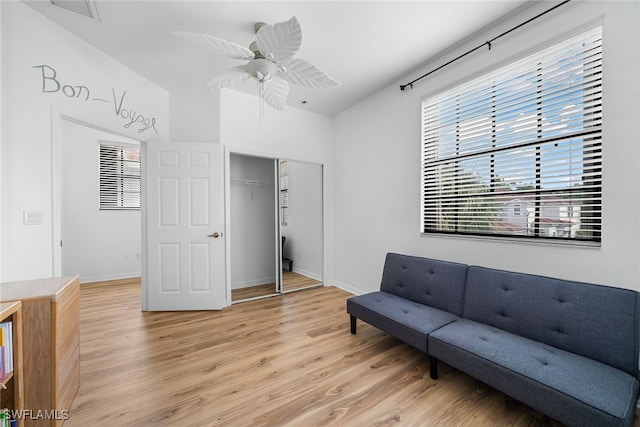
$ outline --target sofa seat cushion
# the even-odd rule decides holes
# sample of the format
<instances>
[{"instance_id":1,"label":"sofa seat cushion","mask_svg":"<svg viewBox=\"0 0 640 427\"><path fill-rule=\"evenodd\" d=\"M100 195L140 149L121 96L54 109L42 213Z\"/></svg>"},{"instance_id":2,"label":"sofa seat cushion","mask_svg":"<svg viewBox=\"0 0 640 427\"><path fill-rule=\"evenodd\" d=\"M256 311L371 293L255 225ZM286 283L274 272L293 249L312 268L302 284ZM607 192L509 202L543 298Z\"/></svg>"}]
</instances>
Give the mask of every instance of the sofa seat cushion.
<instances>
[{"instance_id":1,"label":"sofa seat cushion","mask_svg":"<svg viewBox=\"0 0 640 427\"><path fill-rule=\"evenodd\" d=\"M565 423L572 425L628 425L632 422L638 393L638 382L636 378L620 370L588 358L558 349L484 324L465 319L460 319L433 332L429 338L429 350L430 354L496 388Z\"/></svg>"},{"instance_id":2,"label":"sofa seat cushion","mask_svg":"<svg viewBox=\"0 0 640 427\"><path fill-rule=\"evenodd\" d=\"M428 334L448 323L455 321L458 317L451 313L406 299L390 293L379 291L347 299L347 310L349 314L364 321L418 349L427 352Z\"/></svg>"}]
</instances>

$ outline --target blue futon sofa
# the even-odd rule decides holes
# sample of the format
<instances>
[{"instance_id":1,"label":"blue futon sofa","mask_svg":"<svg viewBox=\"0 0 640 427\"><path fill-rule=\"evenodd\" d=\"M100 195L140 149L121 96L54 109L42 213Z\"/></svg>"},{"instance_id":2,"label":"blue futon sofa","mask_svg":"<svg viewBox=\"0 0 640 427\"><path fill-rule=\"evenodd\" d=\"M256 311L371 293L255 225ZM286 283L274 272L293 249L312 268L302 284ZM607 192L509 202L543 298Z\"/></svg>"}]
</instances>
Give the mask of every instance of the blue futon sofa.
<instances>
[{"instance_id":1,"label":"blue futon sofa","mask_svg":"<svg viewBox=\"0 0 640 427\"><path fill-rule=\"evenodd\" d=\"M464 372L565 424L573 426L629 426L633 424L639 389L639 357L640 299L637 291L570 281L398 254L388 253L385 262L380 291L353 297L347 300L347 311L350 315L351 333L356 334L356 319L360 319L428 354L432 379L436 380L438 359Z\"/></svg>"}]
</instances>

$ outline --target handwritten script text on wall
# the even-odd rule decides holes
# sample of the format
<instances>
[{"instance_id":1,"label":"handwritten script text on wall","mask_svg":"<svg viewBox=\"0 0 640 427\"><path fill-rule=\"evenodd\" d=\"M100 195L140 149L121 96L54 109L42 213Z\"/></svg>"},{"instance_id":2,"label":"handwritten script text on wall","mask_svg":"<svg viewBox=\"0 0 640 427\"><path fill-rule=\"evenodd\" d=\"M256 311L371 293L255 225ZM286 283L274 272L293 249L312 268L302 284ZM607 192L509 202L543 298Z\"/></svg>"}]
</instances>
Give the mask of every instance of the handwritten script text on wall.
<instances>
[{"instance_id":1,"label":"handwritten script text on wall","mask_svg":"<svg viewBox=\"0 0 640 427\"><path fill-rule=\"evenodd\" d=\"M126 90L119 94L112 87L112 97L108 99L95 97L91 97L91 91L87 86L79 85L62 84L58 79L57 71L52 67L48 65L38 65L32 67L41 69L42 87L42 92L47 93L60 93L69 98L73 98L87 102L100 102L109 103L113 102L114 112L115 115L125 120L124 128L128 130L131 126L138 127L138 133L142 133L152 128L157 133L155 117L148 117L129 108L126 103Z\"/></svg>"}]
</instances>

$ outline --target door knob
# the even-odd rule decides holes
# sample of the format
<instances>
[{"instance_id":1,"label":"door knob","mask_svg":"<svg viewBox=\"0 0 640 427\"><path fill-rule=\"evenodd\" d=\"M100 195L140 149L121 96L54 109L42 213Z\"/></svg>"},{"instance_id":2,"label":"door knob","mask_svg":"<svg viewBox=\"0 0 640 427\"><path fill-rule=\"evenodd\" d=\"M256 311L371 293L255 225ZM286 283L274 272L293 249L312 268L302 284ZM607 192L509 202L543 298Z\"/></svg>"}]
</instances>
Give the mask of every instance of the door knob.
<instances>
[{"instance_id":1,"label":"door knob","mask_svg":"<svg viewBox=\"0 0 640 427\"><path fill-rule=\"evenodd\" d=\"M211 237L215 238L222 237L222 233L217 232L213 232L213 233L208 235L207 237Z\"/></svg>"}]
</instances>

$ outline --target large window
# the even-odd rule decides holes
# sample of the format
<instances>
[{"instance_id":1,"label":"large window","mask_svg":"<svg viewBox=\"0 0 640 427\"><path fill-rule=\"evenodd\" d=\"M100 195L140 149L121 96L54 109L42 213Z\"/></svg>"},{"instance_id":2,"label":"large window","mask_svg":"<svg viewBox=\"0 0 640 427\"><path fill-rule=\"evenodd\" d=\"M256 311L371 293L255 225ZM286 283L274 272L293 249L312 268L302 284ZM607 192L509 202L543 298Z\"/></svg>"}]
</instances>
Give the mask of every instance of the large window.
<instances>
[{"instance_id":1,"label":"large window","mask_svg":"<svg viewBox=\"0 0 640 427\"><path fill-rule=\"evenodd\" d=\"M596 242L601 241L602 183L601 160L602 96L601 70L602 64L601 29L598 27L467 83L423 101L422 112L422 233L445 233Z\"/></svg>"},{"instance_id":2,"label":"large window","mask_svg":"<svg viewBox=\"0 0 640 427\"><path fill-rule=\"evenodd\" d=\"M141 209L141 172L140 147L135 145L129 145L101 142L99 146L100 194L100 209Z\"/></svg>"}]
</instances>

